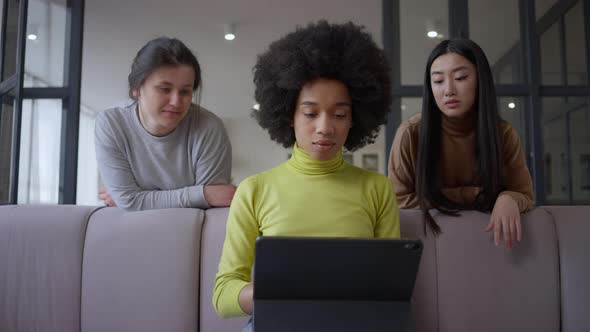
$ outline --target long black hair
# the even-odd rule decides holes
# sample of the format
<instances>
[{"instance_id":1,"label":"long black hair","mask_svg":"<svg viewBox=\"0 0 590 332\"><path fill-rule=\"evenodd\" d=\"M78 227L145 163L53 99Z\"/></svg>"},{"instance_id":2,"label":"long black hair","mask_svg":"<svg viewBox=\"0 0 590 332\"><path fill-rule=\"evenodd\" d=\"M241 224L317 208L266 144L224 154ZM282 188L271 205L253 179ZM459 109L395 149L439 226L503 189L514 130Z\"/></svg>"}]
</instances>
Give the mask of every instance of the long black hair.
<instances>
[{"instance_id":1,"label":"long black hair","mask_svg":"<svg viewBox=\"0 0 590 332\"><path fill-rule=\"evenodd\" d=\"M416 189L419 203L425 220L424 229L425 234L427 225L436 236L442 231L429 212L432 207L444 214L457 215L459 210L472 209L486 212L492 210L496 199L502 188L502 178L501 173L502 157L501 148L502 144L499 129L501 119L498 112L494 83L489 63L482 49L473 41L466 39L453 39L443 41L436 46L428 58L424 79L423 102L419 138L418 155L416 167L417 187ZM478 175L481 180L482 189L473 204L465 205L450 201L441 191L442 183L441 179L440 166L441 112L437 105L431 88L431 66L438 57L448 53L455 53L465 58L475 66L477 77L477 88L474 111L476 118L476 147L474 152L477 159Z\"/></svg>"}]
</instances>

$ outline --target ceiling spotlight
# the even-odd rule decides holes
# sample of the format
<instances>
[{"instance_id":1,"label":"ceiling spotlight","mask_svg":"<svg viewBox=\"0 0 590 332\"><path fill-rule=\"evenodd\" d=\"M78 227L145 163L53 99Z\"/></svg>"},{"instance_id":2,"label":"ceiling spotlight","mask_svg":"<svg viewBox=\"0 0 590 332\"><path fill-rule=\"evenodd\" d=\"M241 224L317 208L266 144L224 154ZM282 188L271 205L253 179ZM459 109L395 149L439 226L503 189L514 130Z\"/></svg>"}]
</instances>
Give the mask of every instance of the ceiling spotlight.
<instances>
[{"instance_id":1,"label":"ceiling spotlight","mask_svg":"<svg viewBox=\"0 0 590 332\"><path fill-rule=\"evenodd\" d=\"M35 24L28 24L26 29L27 33L27 39L33 41L34 41L38 39L38 26Z\"/></svg>"},{"instance_id":2,"label":"ceiling spotlight","mask_svg":"<svg viewBox=\"0 0 590 332\"><path fill-rule=\"evenodd\" d=\"M434 19L427 19L425 23L425 27L426 33L429 38L442 38L442 33L439 33L442 31L442 27L440 22L438 20Z\"/></svg>"},{"instance_id":3,"label":"ceiling spotlight","mask_svg":"<svg viewBox=\"0 0 590 332\"><path fill-rule=\"evenodd\" d=\"M224 36L225 40L231 41L235 39L236 38L235 31L235 25L233 24L225 24L224 27Z\"/></svg>"},{"instance_id":4,"label":"ceiling spotlight","mask_svg":"<svg viewBox=\"0 0 590 332\"><path fill-rule=\"evenodd\" d=\"M515 104L514 102L510 102L508 105L508 106L510 109L514 109L516 105Z\"/></svg>"}]
</instances>

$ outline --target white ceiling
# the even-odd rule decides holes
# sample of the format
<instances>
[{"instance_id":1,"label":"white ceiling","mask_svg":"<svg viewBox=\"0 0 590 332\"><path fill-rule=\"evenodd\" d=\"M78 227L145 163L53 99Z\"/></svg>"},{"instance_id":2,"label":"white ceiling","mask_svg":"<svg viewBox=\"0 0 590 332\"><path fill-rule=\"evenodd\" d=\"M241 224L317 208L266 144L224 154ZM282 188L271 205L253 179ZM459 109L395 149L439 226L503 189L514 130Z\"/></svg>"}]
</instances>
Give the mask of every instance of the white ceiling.
<instances>
[{"instance_id":1,"label":"white ceiling","mask_svg":"<svg viewBox=\"0 0 590 332\"><path fill-rule=\"evenodd\" d=\"M381 0L302 0L298 1L276 0L171 0L167 1L153 0L86 0L83 66L83 102L94 110L104 109L126 96L126 78L130 63L136 52L145 42L156 36L167 35L178 37L194 50L203 66L203 104L218 109L222 116L231 117L253 104L253 90L251 69L260 53L273 41L297 26L321 19L339 22L351 20L366 27L378 43L382 43L381 27L382 23ZM448 38L448 0L400 0L401 68L402 84L421 84L425 62L429 53L439 40L426 37L426 26L435 24ZM492 64L519 41L518 2L513 0L469 0L470 35L482 46ZM47 81L61 81L62 74L59 54L64 46L64 41L59 39L49 42L38 41L30 48L37 55L27 60L27 67L35 68L34 58L42 59L37 67L54 68L34 70L48 76ZM29 28L52 31L54 36L61 35L66 23L55 12L65 5L66 0L30 0L30 8L52 8L53 14L40 10L31 10L29 14ZM228 23L235 23L237 39L231 42L223 40L223 26ZM537 17L548 10L558 0L536 0ZM568 60L573 71L579 69L585 57L572 55ZM551 58L552 43L540 45L545 51L543 63L556 63ZM52 3L51 7L44 6L43 3ZM578 25L573 31L581 30ZM50 65L47 61L57 62Z\"/></svg>"},{"instance_id":2,"label":"white ceiling","mask_svg":"<svg viewBox=\"0 0 590 332\"><path fill-rule=\"evenodd\" d=\"M186 41L204 64L224 68L239 67L223 79L251 83L250 72L244 73L243 67L251 68L258 54L272 41L297 26L321 19L340 22L350 20L365 26L381 45L381 0L302 0L298 1L276 0L171 0L167 1L153 0L86 0L85 48L94 52L83 56L88 57L112 60L111 64L119 67L121 63L127 66L134 53L124 52L133 46L137 49L149 39L161 35L172 35ZM400 0L400 12L401 56L402 61L401 72L402 84L421 84L423 68L428 54L439 40L425 37L428 22L436 24L444 35L448 37L448 0ZM493 63L520 40L517 11L518 2L513 0L469 0L469 8L471 37L479 43ZM66 22L52 22L49 13L30 11L29 16L29 26L36 26L41 30L49 25L62 25ZM230 44L222 39L223 24L235 23L238 38ZM536 0L538 18L558 0ZM30 0L32 9L37 2L64 5L67 0ZM90 44L99 40L100 49ZM205 79L211 73L204 67Z\"/></svg>"},{"instance_id":3,"label":"white ceiling","mask_svg":"<svg viewBox=\"0 0 590 332\"><path fill-rule=\"evenodd\" d=\"M139 47L151 38L160 35L172 35L186 41L204 64L205 90L209 82L210 88L219 89L238 80L242 84L239 90L252 92L250 68L254 65L257 54L263 51L269 43L297 26L321 19L340 22L350 20L366 26L378 42L382 44L381 29L382 21L381 0L304 0L298 1L276 0L251 0L247 1L231 0L172 0L168 1L142 0L117 1L113 0L87 0L85 34L91 38L85 38L86 44L100 35L109 37L100 44L123 49L133 46ZM427 22L435 22L441 28L444 35L448 37L448 5L446 0L400 0L401 36L401 75L403 84L421 84L423 70L428 54L439 40L425 37ZM481 45L492 64L518 42L520 36L517 12L518 2L513 0L470 0L469 5L471 37ZM234 23L236 27L237 39L230 43L222 39L223 24ZM218 77L224 81L221 86L215 83L215 77L207 67L231 69ZM539 13L546 11L557 0L536 0ZM127 64L134 54L125 54L127 58L111 59ZM106 50L96 50L108 58L116 55ZM130 28L122 30L120 26L122 22Z\"/></svg>"}]
</instances>

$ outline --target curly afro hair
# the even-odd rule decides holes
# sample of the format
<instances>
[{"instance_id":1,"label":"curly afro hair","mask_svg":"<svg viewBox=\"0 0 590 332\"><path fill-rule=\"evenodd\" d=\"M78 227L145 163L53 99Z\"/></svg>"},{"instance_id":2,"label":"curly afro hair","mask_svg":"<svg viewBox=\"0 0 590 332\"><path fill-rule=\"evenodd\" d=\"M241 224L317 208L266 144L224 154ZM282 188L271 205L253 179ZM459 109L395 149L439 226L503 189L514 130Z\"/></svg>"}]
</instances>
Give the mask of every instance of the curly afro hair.
<instances>
[{"instance_id":1,"label":"curly afro hair","mask_svg":"<svg viewBox=\"0 0 590 332\"><path fill-rule=\"evenodd\" d=\"M320 21L303 28L299 28L271 44L266 52L260 54L254 67L255 100L260 104L259 110L254 110L252 114L262 128L268 130L271 139L287 147L292 147L295 142L295 136L292 125L297 99L303 85L315 79L324 78L339 80L347 86L352 102L352 126L344 145L348 151L352 151L374 142L379 132L380 126L386 123L387 114L391 110L390 69L384 53L376 44L368 33L363 31L364 27L356 25L350 22L342 24L331 24L326 21Z\"/></svg>"}]
</instances>

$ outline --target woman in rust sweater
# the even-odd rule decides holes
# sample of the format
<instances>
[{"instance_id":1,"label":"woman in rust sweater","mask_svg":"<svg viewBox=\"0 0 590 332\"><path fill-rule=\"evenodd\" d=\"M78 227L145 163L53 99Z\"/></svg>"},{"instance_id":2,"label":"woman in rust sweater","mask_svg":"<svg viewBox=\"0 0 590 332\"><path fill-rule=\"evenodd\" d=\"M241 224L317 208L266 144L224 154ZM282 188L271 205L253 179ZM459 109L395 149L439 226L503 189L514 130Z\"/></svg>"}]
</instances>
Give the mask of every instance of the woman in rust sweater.
<instances>
[{"instance_id":1,"label":"woman in rust sweater","mask_svg":"<svg viewBox=\"0 0 590 332\"><path fill-rule=\"evenodd\" d=\"M481 48L471 40L454 39L444 41L435 47L428 60L425 74L422 112L402 123L396 133L390 154L389 165L389 176L395 186L399 207L403 209L421 208L425 219L425 233L427 225L434 234L440 234L440 228L427 210L433 208L443 213L454 215L461 210L491 211L491 219L485 231L493 231L496 246L503 237L506 248L511 248L522 238L520 215L532 207L532 183L517 133L508 122L502 120L498 114L494 84L489 64Z\"/></svg>"}]
</instances>

